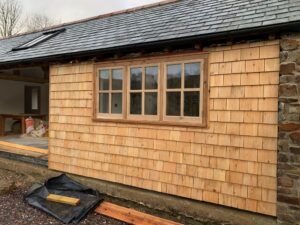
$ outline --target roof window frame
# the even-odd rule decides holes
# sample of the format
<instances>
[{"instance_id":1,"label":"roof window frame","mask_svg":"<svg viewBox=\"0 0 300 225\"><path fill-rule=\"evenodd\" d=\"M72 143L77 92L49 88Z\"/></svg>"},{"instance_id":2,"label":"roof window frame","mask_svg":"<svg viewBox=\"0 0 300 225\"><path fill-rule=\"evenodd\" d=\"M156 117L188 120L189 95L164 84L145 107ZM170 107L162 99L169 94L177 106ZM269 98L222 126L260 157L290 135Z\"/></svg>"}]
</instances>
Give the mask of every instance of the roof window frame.
<instances>
[{"instance_id":1,"label":"roof window frame","mask_svg":"<svg viewBox=\"0 0 300 225\"><path fill-rule=\"evenodd\" d=\"M46 41L63 32L67 29L64 28L56 30L50 31L48 31L43 33L37 37L17 47L13 48L12 47L12 51L16 51L28 49L33 47Z\"/></svg>"}]
</instances>

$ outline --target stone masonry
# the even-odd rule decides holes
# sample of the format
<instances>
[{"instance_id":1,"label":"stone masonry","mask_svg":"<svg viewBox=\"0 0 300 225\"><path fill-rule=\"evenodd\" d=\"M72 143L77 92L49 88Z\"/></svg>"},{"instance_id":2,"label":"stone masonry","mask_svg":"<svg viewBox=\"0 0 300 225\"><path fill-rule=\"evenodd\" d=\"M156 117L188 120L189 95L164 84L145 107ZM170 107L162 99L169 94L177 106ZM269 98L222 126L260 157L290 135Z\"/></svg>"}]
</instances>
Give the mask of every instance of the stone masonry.
<instances>
[{"instance_id":1,"label":"stone masonry","mask_svg":"<svg viewBox=\"0 0 300 225\"><path fill-rule=\"evenodd\" d=\"M282 36L280 46L281 44L281 54L280 79L279 94L279 128L278 151L278 182L277 207L278 225L300 225L300 33L298 34L286 34Z\"/></svg>"}]
</instances>

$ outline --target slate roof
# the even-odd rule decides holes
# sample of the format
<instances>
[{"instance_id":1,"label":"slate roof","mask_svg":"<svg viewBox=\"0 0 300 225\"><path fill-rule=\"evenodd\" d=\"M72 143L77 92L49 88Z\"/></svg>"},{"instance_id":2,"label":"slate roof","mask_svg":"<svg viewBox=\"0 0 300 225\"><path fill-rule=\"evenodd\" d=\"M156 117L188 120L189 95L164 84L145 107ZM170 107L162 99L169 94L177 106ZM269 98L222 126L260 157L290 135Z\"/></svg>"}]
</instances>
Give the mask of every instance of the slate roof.
<instances>
[{"instance_id":1,"label":"slate roof","mask_svg":"<svg viewBox=\"0 0 300 225\"><path fill-rule=\"evenodd\" d=\"M296 21L300 21L300 0L178 0L180 1L130 12L118 14L69 25L65 25L66 31L38 45L28 49L19 51L11 51L11 49L31 40L41 35L41 32L23 35L6 39L0 40L0 64L23 60L33 60L39 58L78 53L80 52L97 51L124 46L129 46L144 43L148 43L182 38L194 36L200 37L206 35L227 32L236 32L243 29L277 25L280 24L285 25Z\"/></svg>"}]
</instances>

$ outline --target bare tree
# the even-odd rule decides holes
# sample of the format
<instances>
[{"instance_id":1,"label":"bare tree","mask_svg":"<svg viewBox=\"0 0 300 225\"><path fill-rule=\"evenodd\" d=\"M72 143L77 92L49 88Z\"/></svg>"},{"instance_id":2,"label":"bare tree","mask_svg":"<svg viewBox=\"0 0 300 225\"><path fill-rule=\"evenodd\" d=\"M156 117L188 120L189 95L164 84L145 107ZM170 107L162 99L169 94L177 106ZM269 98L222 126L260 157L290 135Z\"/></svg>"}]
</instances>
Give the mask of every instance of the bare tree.
<instances>
[{"instance_id":1,"label":"bare tree","mask_svg":"<svg viewBox=\"0 0 300 225\"><path fill-rule=\"evenodd\" d=\"M44 28L52 26L58 23L58 21L56 21L45 15L39 14L34 14L32 15L27 17L26 22L25 20L26 31L30 32L33 31L44 29Z\"/></svg>"},{"instance_id":2,"label":"bare tree","mask_svg":"<svg viewBox=\"0 0 300 225\"><path fill-rule=\"evenodd\" d=\"M0 0L0 36L3 37L7 37L12 35L18 32L17 30L18 24L20 21L21 16L22 12L22 6L19 0Z\"/></svg>"}]
</instances>

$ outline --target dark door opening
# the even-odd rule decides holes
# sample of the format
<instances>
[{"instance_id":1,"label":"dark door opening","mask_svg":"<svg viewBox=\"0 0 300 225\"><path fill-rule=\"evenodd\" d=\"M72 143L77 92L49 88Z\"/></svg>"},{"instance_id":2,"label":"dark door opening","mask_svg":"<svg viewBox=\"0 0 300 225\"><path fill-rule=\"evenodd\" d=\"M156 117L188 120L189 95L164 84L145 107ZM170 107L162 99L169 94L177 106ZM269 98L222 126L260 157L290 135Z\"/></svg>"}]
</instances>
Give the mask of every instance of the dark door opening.
<instances>
[{"instance_id":1,"label":"dark door opening","mask_svg":"<svg viewBox=\"0 0 300 225\"><path fill-rule=\"evenodd\" d=\"M41 112L41 88L38 86L25 86L25 110L25 114L40 114Z\"/></svg>"}]
</instances>

